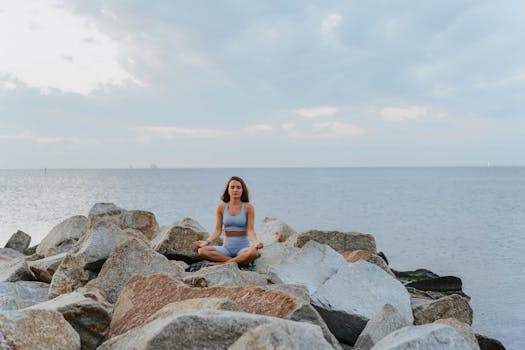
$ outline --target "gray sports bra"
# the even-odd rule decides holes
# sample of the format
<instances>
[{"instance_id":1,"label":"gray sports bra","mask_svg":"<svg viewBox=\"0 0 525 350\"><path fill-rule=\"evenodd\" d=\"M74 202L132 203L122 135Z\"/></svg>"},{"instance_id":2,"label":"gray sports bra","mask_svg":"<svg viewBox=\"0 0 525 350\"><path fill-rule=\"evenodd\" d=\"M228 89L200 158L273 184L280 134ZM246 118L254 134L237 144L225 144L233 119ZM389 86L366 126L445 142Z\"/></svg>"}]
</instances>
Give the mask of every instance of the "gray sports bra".
<instances>
[{"instance_id":1,"label":"gray sports bra","mask_svg":"<svg viewBox=\"0 0 525 350\"><path fill-rule=\"evenodd\" d=\"M226 203L224 207L223 218L224 231L247 231L247 215L245 209L245 203L242 203L241 208L239 215L233 216L229 214L228 209L228 203Z\"/></svg>"}]
</instances>

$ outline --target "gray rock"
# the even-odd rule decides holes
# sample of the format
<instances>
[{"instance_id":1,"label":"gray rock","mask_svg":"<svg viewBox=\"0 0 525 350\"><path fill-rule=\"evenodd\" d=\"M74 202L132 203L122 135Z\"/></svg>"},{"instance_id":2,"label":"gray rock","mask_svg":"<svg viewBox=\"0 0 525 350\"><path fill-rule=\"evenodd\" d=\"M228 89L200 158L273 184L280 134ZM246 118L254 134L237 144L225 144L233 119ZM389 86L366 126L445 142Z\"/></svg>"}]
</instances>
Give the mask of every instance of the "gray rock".
<instances>
[{"instance_id":1,"label":"gray rock","mask_svg":"<svg viewBox=\"0 0 525 350\"><path fill-rule=\"evenodd\" d=\"M0 282L5 282L28 281L34 281L35 277L31 271L25 259L12 259L5 261L0 260Z\"/></svg>"},{"instance_id":2,"label":"gray rock","mask_svg":"<svg viewBox=\"0 0 525 350\"><path fill-rule=\"evenodd\" d=\"M497 340L483 335L477 334L475 334L476 338L481 349L482 350L505 350L505 348L501 342Z\"/></svg>"},{"instance_id":3,"label":"gray rock","mask_svg":"<svg viewBox=\"0 0 525 350\"><path fill-rule=\"evenodd\" d=\"M241 271L236 263L227 263L219 265L207 267L193 273L187 273L183 280L187 284L191 286L201 287L218 286L234 286L257 285L263 286L268 284L267 277L266 275L255 272L247 271Z\"/></svg>"},{"instance_id":4,"label":"gray rock","mask_svg":"<svg viewBox=\"0 0 525 350\"><path fill-rule=\"evenodd\" d=\"M48 298L48 291L49 285L41 282L23 281L16 282L0 282L0 311L18 310L47 300Z\"/></svg>"},{"instance_id":5,"label":"gray rock","mask_svg":"<svg viewBox=\"0 0 525 350\"><path fill-rule=\"evenodd\" d=\"M198 240L203 240L209 237L209 235L203 227L196 221L190 218L186 218L173 225L163 227L160 233L153 238L150 244L153 249L159 253L169 257L170 259L182 260L189 263L201 260L203 259L198 256L196 249L191 245ZM216 241L214 245L219 245Z\"/></svg>"},{"instance_id":6,"label":"gray rock","mask_svg":"<svg viewBox=\"0 0 525 350\"><path fill-rule=\"evenodd\" d=\"M380 311L385 304L391 304L411 323L413 319L409 294L400 282L375 265L364 261L359 261L352 264L348 264L342 267L311 295L312 303L317 309L334 335L346 343L353 344L370 319ZM344 298L340 297L343 292Z\"/></svg>"},{"instance_id":7,"label":"gray rock","mask_svg":"<svg viewBox=\"0 0 525 350\"><path fill-rule=\"evenodd\" d=\"M87 233L74 246L71 251L76 255L83 254L86 259L86 268L91 270L98 271L109 256L114 248L123 243L134 238L141 240L147 243L147 238L136 230L121 230L116 224L111 221L104 221L102 220L97 222L94 226L91 226Z\"/></svg>"},{"instance_id":8,"label":"gray rock","mask_svg":"<svg viewBox=\"0 0 525 350\"><path fill-rule=\"evenodd\" d=\"M414 349L437 350L466 350L470 348L468 342L451 327L443 324L428 324L420 326L409 326L398 330L386 336L373 347L372 350L397 350Z\"/></svg>"},{"instance_id":9,"label":"gray rock","mask_svg":"<svg viewBox=\"0 0 525 350\"><path fill-rule=\"evenodd\" d=\"M470 350L481 350L475 335L471 328L468 324L461 322L456 319L452 318L446 319L441 319L434 322L434 323L443 324L450 326L455 329L458 333L466 339L470 346Z\"/></svg>"},{"instance_id":10,"label":"gray rock","mask_svg":"<svg viewBox=\"0 0 525 350\"><path fill-rule=\"evenodd\" d=\"M275 290L283 292L291 295L302 301L307 304L310 304L310 297L308 289L304 285L300 284L270 284L266 286L265 285L265 289L270 290Z\"/></svg>"},{"instance_id":11,"label":"gray rock","mask_svg":"<svg viewBox=\"0 0 525 350\"><path fill-rule=\"evenodd\" d=\"M268 273L270 280L274 283L297 284L304 284L308 289L311 295L334 274L338 271L340 267L348 265L344 258L338 253L328 246L318 243L314 241L310 241L301 249L296 254L289 256L280 264L271 266Z\"/></svg>"},{"instance_id":12,"label":"gray rock","mask_svg":"<svg viewBox=\"0 0 525 350\"><path fill-rule=\"evenodd\" d=\"M84 216L74 216L67 219L55 226L41 241L36 249L36 253L45 257L69 251L76 242L87 232L88 224L88 219Z\"/></svg>"},{"instance_id":13,"label":"gray rock","mask_svg":"<svg viewBox=\"0 0 525 350\"><path fill-rule=\"evenodd\" d=\"M26 255L14 249L10 248L0 248L0 264L5 263L3 262L8 262L19 259L24 259L24 261L27 257Z\"/></svg>"},{"instance_id":14,"label":"gray rock","mask_svg":"<svg viewBox=\"0 0 525 350\"><path fill-rule=\"evenodd\" d=\"M419 325L433 322L439 319L450 318L455 318L463 323L472 324L473 316L473 311L469 304L467 299L455 294L454 294L418 306L413 309L414 319L414 324Z\"/></svg>"},{"instance_id":15,"label":"gray rock","mask_svg":"<svg viewBox=\"0 0 525 350\"><path fill-rule=\"evenodd\" d=\"M327 231L311 230L299 234L295 239L295 246L302 247L308 242L312 240L322 244L328 245L338 252L341 253L345 251L360 250L366 250L377 255L376 248L376 244L375 239L372 235L354 232Z\"/></svg>"},{"instance_id":16,"label":"gray rock","mask_svg":"<svg viewBox=\"0 0 525 350\"><path fill-rule=\"evenodd\" d=\"M117 246L106 261L97 277L89 282L88 286L96 287L104 291L107 295L110 302L115 304L123 287L127 281L133 274L146 275L162 272L166 273L174 280L182 282L181 280L184 273L184 268L177 262L168 260L166 257L154 251L145 242L135 239L131 239Z\"/></svg>"},{"instance_id":17,"label":"gray rock","mask_svg":"<svg viewBox=\"0 0 525 350\"><path fill-rule=\"evenodd\" d=\"M10 248L18 251L24 254L25 254L25 250L29 247L31 240L31 236L22 231L19 230L13 234L10 238L5 246L5 248Z\"/></svg>"},{"instance_id":18,"label":"gray rock","mask_svg":"<svg viewBox=\"0 0 525 350\"><path fill-rule=\"evenodd\" d=\"M257 234L258 239L265 244L277 243L277 242L281 243L286 241L290 236L297 234L297 232L284 222L278 219L265 217L263 221L260 229Z\"/></svg>"},{"instance_id":19,"label":"gray rock","mask_svg":"<svg viewBox=\"0 0 525 350\"><path fill-rule=\"evenodd\" d=\"M95 292L91 292L87 289L81 290L80 289L74 292L61 295L54 299L33 306L28 309L33 310L42 310L57 311L63 315L64 317L80 336L81 348L84 350L93 350L97 348L107 336L111 319L112 306L105 299L101 299L99 294Z\"/></svg>"},{"instance_id":20,"label":"gray rock","mask_svg":"<svg viewBox=\"0 0 525 350\"><path fill-rule=\"evenodd\" d=\"M103 222L107 224L112 223L120 228L123 220L123 216L126 212L126 210L119 207L112 203L97 203L89 210L88 217L89 227L93 227L98 225L99 223Z\"/></svg>"},{"instance_id":21,"label":"gray rock","mask_svg":"<svg viewBox=\"0 0 525 350\"><path fill-rule=\"evenodd\" d=\"M221 310L203 310L187 309L185 310L176 310L171 313L161 312L152 316L146 324L129 332L110 339L100 346L98 350L119 349L137 350L142 349L159 349L166 348L214 350L219 349L226 349L230 346L247 331L260 325L267 324L275 324L279 327L285 327L290 323L295 322L272 317L246 313Z\"/></svg>"},{"instance_id":22,"label":"gray rock","mask_svg":"<svg viewBox=\"0 0 525 350\"><path fill-rule=\"evenodd\" d=\"M367 324L366 326L359 336L354 346L355 350L369 350L385 336L401 328L411 325L406 318L402 315L390 304L386 304Z\"/></svg>"},{"instance_id":23,"label":"gray rock","mask_svg":"<svg viewBox=\"0 0 525 350\"><path fill-rule=\"evenodd\" d=\"M291 247L283 244L277 243L272 243L274 244L265 245L261 251L261 255L257 258L256 263L256 272L267 274L272 266L281 264L285 260L298 252L301 248Z\"/></svg>"},{"instance_id":24,"label":"gray rock","mask_svg":"<svg viewBox=\"0 0 525 350\"><path fill-rule=\"evenodd\" d=\"M267 324L258 326L249 330L245 333L227 349L230 350L241 350L248 349L271 350L279 349L304 350L333 349L333 347L324 339L320 328L316 326L298 322L291 322L283 325L273 324Z\"/></svg>"},{"instance_id":25,"label":"gray rock","mask_svg":"<svg viewBox=\"0 0 525 350\"><path fill-rule=\"evenodd\" d=\"M18 310L0 313L0 347L3 349L17 349L46 350L51 349L72 350L76 350L80 349L80 339L78 334L64 318L61 314L55 311L41 310Z\"/></svg>"},{"instance_id":26,"label":"gray rock","mask_svg":"<svg viewBox=\"0 0 525 350\"><path fill-rule=\"evenodd\" d=\"M52 278L48 295L50 299L54 298L62 294L70 293L86 284L89 280L93 278L93 274L89 271L85 270L86 262L85 256L81 254L79 255L72 255L68 253L64 258Z\"/></svg>"}]
</instances>

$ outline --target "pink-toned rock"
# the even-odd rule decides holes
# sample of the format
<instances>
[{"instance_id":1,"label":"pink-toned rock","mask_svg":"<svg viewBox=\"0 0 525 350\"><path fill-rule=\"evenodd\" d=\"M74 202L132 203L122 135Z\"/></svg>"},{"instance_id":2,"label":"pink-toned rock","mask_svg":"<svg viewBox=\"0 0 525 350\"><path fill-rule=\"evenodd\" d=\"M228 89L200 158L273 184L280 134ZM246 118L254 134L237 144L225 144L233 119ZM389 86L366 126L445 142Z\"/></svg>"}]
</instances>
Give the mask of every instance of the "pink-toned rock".
<instances>
[{"instance_id":1,"label":"pink-toned rock","mask_svg":"<svg viewBox=\"0 0 525 350\"><path fill-rule=\"evenodd\" d=\"M91 272L84 269L86 262L85 256L81 254L76 256L67 254L62 261L52 278L49 290L49 298L52 299L62 294L69 293L83 286L93 277Z\"/></svg>"},{"instance_id":2,"label":"pink-toned rock","mask_svg":"<svg viewBox=\"0 0 525 350\"><path fill-rule=\"evenodd\" d=\"M369 261L372 257L372 253L366 250L356 250L352 251L344 251L342 254L346 261L353 263L359 260Z\"/></svg>"},{"instance_id":3,"label":"pink-toned rock","mask_svg":"<svg viewBox=\"0 0 525 350\"><path fill-rule=\"evenodd\" d=\"M414 324L419 325L431 323L440 319L454 318L461 322L471 325L473 320L473 311L469 304L467 299L455 294L453 294L433 301L429 303L423 304L418 306L413 309L414 317Z\"/></svg>"},{"instance_id":4,"label":"pink-toned rock","mask_svg":"<svg viewBox=\"0 0 525 350\"><path fill-rule=\"evenodd\" d=\"M141 231L149 241L159 229L159 226L156 219L155 215L151 212L139 210L132 210L125 213L122 218L122 228L128 228L135 229Z\"/></svg>"},{"instance_id":5,"label":"pink-toned rock","mask_svg":"<svg viewBox=\"0 0 525 350\"><path fill-rule=\"evenodd\" d=\"M294 237L293 242L294 246L301 248L308 242L312 240L322 244L328 245L338 252L340 253L345 251L362 250L366 250L376 254L376 245L375 238L370 234L366 234L354 232L326 231L313 230L303 232Z\"/></svg>"},{"instance_id":6,"label":"pink-toned rock","mask_svg":"<svg viewBox=\"0 0 525 350\"><path fill-rule=\"evenodd\" d=\"M115 306L111 324L109 337L116 336L141 325L153 314L167 304L188 299L213 297L218 298L229 298L238 304L244 312L252 313L289 319L295 310L300 307L300 303L295 297L282 292L264 289L260 287L251 286L241 287L220 287L194 288L177 285L167 274L154 274L156 275L142 276L134 275L127 282Z\"/></svg>"}]
</instances>

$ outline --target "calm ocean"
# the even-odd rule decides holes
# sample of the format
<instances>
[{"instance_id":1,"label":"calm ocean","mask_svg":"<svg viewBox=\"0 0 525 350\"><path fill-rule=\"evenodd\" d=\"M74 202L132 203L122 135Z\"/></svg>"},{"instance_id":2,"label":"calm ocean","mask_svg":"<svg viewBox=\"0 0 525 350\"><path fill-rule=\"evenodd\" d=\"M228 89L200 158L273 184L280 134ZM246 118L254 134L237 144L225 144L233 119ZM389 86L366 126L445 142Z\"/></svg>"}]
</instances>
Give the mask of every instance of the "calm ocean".
<instances>
[{"instance_id":1,"label":"calm ocean","mask_svg":"<svg viewBox=\"0 0 525 350\"><path fill-rule=\"evenodd\" d=\"M73 215L86 214L95 202L112 202L125 209L140 209L154 212L161 225L172 223L186 216L194 218L210 231L214 224L214 211L226 181L232 175L239 175L246 180L256 212L256 229L265 216L281 218L297 231L312 229L355 231L374 234L379 249L389 258L391 267L398 270L427 268L441 275L455 275L463 279L464 291L472 297L471 304L474 310L474 331L501 340L508 349L518 350L525 339L525 278L522 272L525 262L525 167L487 167L483 168L313 168L273 169L141 169L105 170L0 170L0 246L4 245L11 234L20 229L31 235L34 243L40 241L54 225Z\"/></svg>"}]
</instances>

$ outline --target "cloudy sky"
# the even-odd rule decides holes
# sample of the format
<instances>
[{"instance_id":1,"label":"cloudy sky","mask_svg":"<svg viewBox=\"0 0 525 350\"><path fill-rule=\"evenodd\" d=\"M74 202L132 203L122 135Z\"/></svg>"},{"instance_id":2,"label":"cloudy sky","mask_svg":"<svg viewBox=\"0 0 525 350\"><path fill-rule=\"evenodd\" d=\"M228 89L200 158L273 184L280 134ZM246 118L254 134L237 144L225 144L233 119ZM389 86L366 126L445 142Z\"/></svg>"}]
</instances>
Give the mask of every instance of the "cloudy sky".
<instances>
[{"instance_id":1,"label":"cloudy sky","mask_svg":"<svg viewBox=\"0 0 525 350\"><path fill-rule=\"evenodd\" d=\"M0 168L107 168L148 167L153 163L161 167L373 166L525 165L525 1L307 1L167 1L0 0Z\"/></svg>"}]
</instances>

